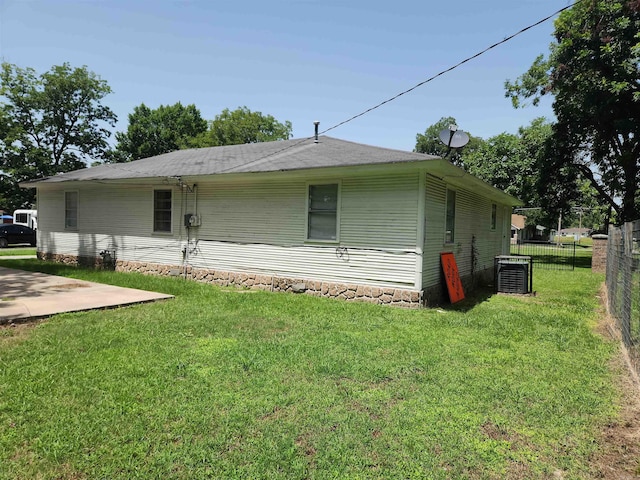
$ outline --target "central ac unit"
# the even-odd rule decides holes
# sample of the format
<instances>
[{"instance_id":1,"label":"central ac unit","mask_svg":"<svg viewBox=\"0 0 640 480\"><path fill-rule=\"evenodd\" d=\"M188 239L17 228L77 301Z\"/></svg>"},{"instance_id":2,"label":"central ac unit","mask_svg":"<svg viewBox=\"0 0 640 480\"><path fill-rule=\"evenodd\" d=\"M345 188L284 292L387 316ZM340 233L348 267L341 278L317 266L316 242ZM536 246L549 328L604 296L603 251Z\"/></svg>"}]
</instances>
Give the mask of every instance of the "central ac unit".
<instances>
[{"instance_id":1,"label":"central ac unit","mask_svg":"<svg viewBox=\"0 0 640 480\"><path fill-rule=\"evenodd\" d=\"M532 273L531 257L517 256L500 256L495 259L495 270L496 292L509 293L525 294L530 293Z\"/></svg>"}]
</instances>

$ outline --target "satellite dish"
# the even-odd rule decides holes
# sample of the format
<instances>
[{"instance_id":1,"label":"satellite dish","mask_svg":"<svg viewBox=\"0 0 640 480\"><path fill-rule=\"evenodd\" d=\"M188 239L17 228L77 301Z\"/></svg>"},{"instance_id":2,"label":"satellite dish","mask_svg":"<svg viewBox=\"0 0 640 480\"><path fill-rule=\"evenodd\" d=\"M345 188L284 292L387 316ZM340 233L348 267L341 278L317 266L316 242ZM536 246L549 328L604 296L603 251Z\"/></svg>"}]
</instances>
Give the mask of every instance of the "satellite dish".
<instances>
[{"instance_id":1,"label":"satellite dish","mask_svg":"<svg viewBox=\"0 0 640 480\"><path fill-rule=\"evenodd\" d=\"M448 129L445 129L440 132L439 137L442 142L450 148L459 148L465 146L469 141L469 135L463 131L459 130L455 130L456 126L452 126Z\"/></svg>"}]
</instances>

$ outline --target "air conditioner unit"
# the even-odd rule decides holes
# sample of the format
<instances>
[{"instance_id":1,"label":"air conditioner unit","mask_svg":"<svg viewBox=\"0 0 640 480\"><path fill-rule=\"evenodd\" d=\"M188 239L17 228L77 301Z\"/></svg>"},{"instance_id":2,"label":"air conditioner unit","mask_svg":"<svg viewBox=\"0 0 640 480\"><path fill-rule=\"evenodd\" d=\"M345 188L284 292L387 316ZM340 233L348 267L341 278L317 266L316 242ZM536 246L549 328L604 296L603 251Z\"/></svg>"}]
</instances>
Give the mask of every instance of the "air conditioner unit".
<instances>
[{"instance_id":1,"label":"air conditioner unit","mask_svg":"<svg viewBox=\"0 0 640 480\"><path fill-rule=\"evenodd\" d=\"M525 256L499 256L495 258L495 272L496 292L509 293L526 294L531 292L532 286L532 268L531 257Z\"/></svg>"}]
</instances>

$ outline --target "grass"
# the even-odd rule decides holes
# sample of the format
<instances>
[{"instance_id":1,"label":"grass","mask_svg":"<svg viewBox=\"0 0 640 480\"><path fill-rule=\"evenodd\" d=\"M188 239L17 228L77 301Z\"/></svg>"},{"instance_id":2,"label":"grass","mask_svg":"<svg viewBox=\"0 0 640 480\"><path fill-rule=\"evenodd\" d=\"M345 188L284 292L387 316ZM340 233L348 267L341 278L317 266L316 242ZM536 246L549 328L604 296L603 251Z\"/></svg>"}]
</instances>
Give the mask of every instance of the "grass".
<instances>
[{"instance_id":1,"label":"grass","mask_svg":"<svg viewBox=\"0 0 640 480\"><path fill-rule=\"evenodd\" d=\"M20 328L0 330L0 479L44 478L186 478L541 478L560 473L565 478L588 478L588 460L597 448L599 429L616 415L617 398L607 364L615 348L592 332L597 308L596 292L604 277L582 270L571 272L537 271L534 281L537 297L492 296L452 308L412 311L296 295L222 289L179 279L93 271L27 261L8 260L2 264L175 294L173 300L112 310L59 315L26 332Z\"/></svg>"},{"instance_id":2,"label":"grass","mask_svg":"<svg viewBox=\"0 0 640 480\"><path fill-rule=\"evenodd\" d=\"M36 255L36 247L13 247L3 248L5 249L0 249L0 257L5 256L15 256L32 255Z\"/></svg>"},{"instance_id":3,"label":"grass","mask_svg":"<svg viewBox=\"0 0 640 480\"><path fill-rule=\"evenodd\" d=\"M553 243L557 243L559 241L562 243L571 244L575 243L579 246L587 247L591 247L593 243L592 237L580 237L576 240L574 236L555 236L551 240Z\"/></svg>"},{"instance_id":4,"label":"grass","mask_svg":"<svg viewBox=\"0 0 640 480\"><path fill-rule=\"evenodd\" d=\"M590 268L592 259L592 246L576 244L572 242L568 244L563 242L564 247L558 247L558 244L546 243L536 243L512 244L510 249L512 255L524 255L532 257L536 268L552 269L557 268Z\"/></svg>"}]
</instances>

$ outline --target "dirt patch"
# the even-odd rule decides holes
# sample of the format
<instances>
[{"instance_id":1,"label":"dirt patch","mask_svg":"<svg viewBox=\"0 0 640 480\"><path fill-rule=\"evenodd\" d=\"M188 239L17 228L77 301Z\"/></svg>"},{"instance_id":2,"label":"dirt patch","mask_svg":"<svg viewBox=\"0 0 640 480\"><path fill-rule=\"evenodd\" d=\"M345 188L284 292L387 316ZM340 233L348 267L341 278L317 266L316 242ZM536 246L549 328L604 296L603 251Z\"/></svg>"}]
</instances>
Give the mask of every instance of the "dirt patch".
<instances>
[{"instance_id":1,"label":"dirt patch","mask_svg":"<svg viewBox=\"0 0 640 480\"><path fill-rule=\"evenodd\" d=\"M616 371L618 387L622 396L622 403L619 419L605 426L601 435L600 450L593 458L591 462L596 478L611 479L635 479L640 478L640 387L633 377L629 372L629 367L623 359L624 355L621 353L613 362L612 368Z\"/></svg>"},{"instance_id":2,"label":"dirt patch","mask_svg":"<svg viewBox=\"0 0 640 480\"><path fill-rule=\"evenodd\" d=\"M640 383L636 372L632 368L626 351L622 346L618 354L612 361L611 368L616 380L617 386L621 394L621 406L619 419L605 426L601 435L599 452L591 459L591 469L595 478L601 478L607 480L619 480L640 478ZM596 330L602 335L620 342L620 337L615 322L606 312L606 292L603 287L600 297L603 305Z\"/></svg>"},{"instance_id":3,"label":"dirt patch","mask_svg":"<svg viewBox=\"0 0 640 480\"><path fill-rule=\"evenodd\" d=\"M490 421L487 421L481 425L481 432L485 435L493 440L500 441L504 441L510 444L512 449L517 449L524 445L529 446L529 444L524 436L517 433L508 431L508 430Z\"/></svg>"},{"instance_id":4,"label":"dirt patch","mask_svg":"<svg viewBox=\"0 0 640 480\"><path fill-rule=\"evenodd\" d=\"M0 324L0 347L13 345L27 339L33 329L37 324L42 322L44 320L38 319L40 320L33 320L27 323L18 323Z\"/></svg>"}]
</instances>

